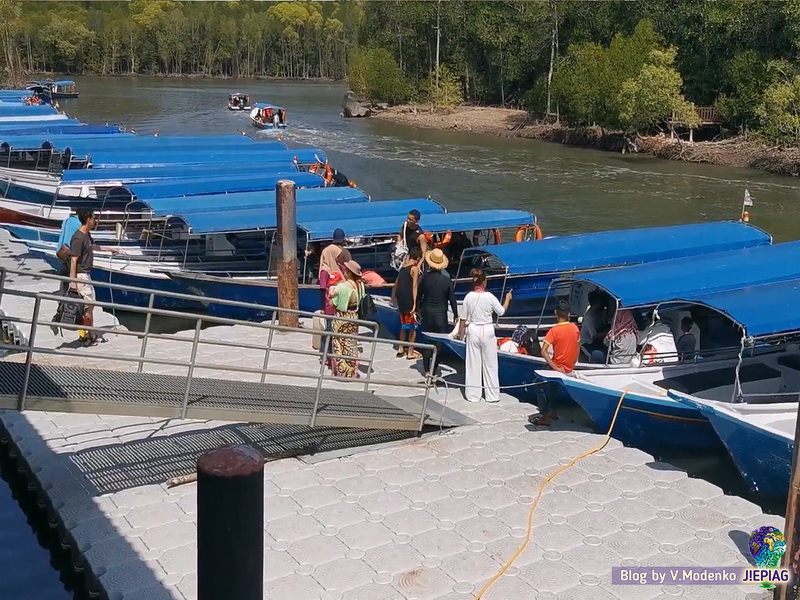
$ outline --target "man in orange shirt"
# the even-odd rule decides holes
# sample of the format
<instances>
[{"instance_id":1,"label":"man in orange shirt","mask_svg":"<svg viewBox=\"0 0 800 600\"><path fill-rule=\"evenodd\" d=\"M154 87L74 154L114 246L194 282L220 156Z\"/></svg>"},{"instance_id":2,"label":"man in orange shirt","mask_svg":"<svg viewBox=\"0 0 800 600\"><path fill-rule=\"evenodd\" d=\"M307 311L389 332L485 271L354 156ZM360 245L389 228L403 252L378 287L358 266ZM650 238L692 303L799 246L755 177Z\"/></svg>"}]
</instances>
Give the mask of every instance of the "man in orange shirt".
<instances>
[{"instance_id":1,"label":"man in orange shirt","mask_svg":"<svg viewBox=\"0 0 800 600\"><path fill-rule=\"evenodd\" d=\"M542 344L542 356L552 370L564 373L572 372L579 356L580 348L580 332L577 326L569 321L569 304L563 300L558 303L555 311L557 322L547 333ZM529 421L533 425L549 426L551 422L559 418L553 406L552 398L548 397L547 391L542 391L539 395L539 414L530 416ZM549 352L552 347L552 358Z\"/></svg>"}]
</instances>

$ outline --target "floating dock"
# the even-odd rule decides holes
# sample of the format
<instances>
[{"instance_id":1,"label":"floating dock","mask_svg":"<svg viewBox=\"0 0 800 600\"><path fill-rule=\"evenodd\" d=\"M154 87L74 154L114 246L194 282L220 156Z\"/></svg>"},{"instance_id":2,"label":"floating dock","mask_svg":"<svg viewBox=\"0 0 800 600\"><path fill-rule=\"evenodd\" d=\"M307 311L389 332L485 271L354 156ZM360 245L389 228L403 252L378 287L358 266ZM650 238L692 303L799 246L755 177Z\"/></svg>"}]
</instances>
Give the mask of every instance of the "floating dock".
<instances>
[{"instance_id":1,"label":"floating dock","mask_svg":"<svg viewBox=\"0 0 800 600\"><path fill-rule=\"evenodd\" d=\"M279 600L471 600L523 543L530 508L541 482L554 470L601 443L604 437L561 422L551 430L534 430L525 419L536 408L505 395L497 405L467 403L456 389L441 387L431 396L443 423L439 430L434 419L420 438L401 431L328 427L312 429L298 424L258 424L132 416L6 411L0 417L3 429L76 559L99 594L113 600L193 600L196 596L196 483L167 489L167 478L190 473L198 455L226 443L245 443L262 449L267 456L300 455L268 462L265 468L265 598ZM536 512L531 544L502 578L483 596L483 600L643 600L654 599L752 600L770 595L755 586L620 586L611 584L612 567L652 566L673 567L749 566L747 542L750 532L764 524L783 528L783 518L763 514L759 507L632 448L611 440L604 449L577 463L547 486ZM75 351L78 358L48 357L47 368L120 369L99 355L129 348L110 328L107 344ZM399 382L421 378L412 362L395 358L388 345L375 357L374 370ZM16 246L0 236L0 265L20 267ZM162 339L150 341L147 353L168 358L177 347ZM399 404L408 388L383 386L377 394ZM27 309L4 298L1 308L10 316ZM214 336L246 335L244 330L220 327ZM285 365L288 370L308 368L314 359ZM243 357L218 355L213 360L240 363ZM32 258L22 265L35 271L45 267ZM281 384L304 385L288 376ZM41 282L42 291L51 291L52 282ZM290 333L284 343L297 343Z\"/></svg>"}]
</instances>

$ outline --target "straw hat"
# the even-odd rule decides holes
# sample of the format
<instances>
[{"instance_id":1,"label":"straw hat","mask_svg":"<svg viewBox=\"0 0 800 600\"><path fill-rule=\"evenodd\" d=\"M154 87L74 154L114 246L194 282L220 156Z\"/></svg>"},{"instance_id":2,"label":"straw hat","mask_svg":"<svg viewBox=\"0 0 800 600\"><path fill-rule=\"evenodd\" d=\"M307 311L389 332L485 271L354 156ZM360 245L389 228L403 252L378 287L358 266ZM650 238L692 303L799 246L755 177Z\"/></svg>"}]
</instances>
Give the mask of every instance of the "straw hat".
<instances>
[{"instance_id":1,"label":"straw hat","mask_svg":"<svg viewBox=\"0 0 800 600\"><path fill-rule=\"evenodd\" d=\"M356 276L361 277L362 273L360 265L355 261L351 259L344 263L344 267Z\"/></svg>"},{"instance_id":2,"label":"straw hat","mask_svg":"<svg viewBox=\"0 0 800 600\"><path fill-rule=\"evenodd\" d=\"M446 269L449 263L448 258L444 254L441 249L434 249L426 253L424 258L427 263L432 269L439 270Z\"/></svg>"}]
</instances>

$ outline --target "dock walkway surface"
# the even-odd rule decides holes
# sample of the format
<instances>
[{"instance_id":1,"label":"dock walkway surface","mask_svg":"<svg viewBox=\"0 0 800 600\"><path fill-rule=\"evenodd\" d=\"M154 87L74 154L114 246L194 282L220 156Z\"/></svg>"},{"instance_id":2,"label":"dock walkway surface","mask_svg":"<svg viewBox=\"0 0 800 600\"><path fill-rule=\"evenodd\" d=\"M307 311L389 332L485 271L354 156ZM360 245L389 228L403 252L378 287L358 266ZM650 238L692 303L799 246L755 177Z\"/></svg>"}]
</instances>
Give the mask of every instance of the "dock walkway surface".
<instances>
[{"instance_id":1,"label":"dock walkway surface","mask_svg":"<svg viewBox=\"0 0 800 600\"><path fill-rule=\"evenodd\" d=\"M536 408L504 394L499 405L468 404L455 389L439 388L432 398L472 423L411 438L404 432L162 419L150 417L81 415L50 412L3 412L0 416L5 431L67 541L104 596L116 600L191 600L196 598L196 483L167 489L165 479L190 472L199 454L225 443L248 443L273 456L296 453L304 456L270 461L265 466L265 598L277 600L470 600L524 541L529 510L541 482L555 469L602 442L603 438L562 420L551 430L534 430L525 419ZM764 515L759 507L632 448L611 440L603 450L577 463L547 486L535 516L532 543L505 575L483 596L484 600L638 600L659 599L750 600L769 596L757 587L705 586L611 585L611 569L616 566L749 566L747 543L750 532L763 525L783 526L783 518ZM374 368L391 372L399 380L420 378L409 361L395 358L387 345ZM107 344L78 350L81 367L115 368L115 364L92 356L122 342L110 332ZM8 264L19 247L0 239L0 264ZM175 352L168 342L153 340L153 353ZM218 327L216 335L237 335L237 327ZM24 268L44 269L38 260L25 260ZM240 355L213 357L218 361L242 361ZM25 307L1 305L9 315ZM65 357L48 357L58 367ZM390 386L379 393L391 397Z\"/></svg>"}]
</instances>

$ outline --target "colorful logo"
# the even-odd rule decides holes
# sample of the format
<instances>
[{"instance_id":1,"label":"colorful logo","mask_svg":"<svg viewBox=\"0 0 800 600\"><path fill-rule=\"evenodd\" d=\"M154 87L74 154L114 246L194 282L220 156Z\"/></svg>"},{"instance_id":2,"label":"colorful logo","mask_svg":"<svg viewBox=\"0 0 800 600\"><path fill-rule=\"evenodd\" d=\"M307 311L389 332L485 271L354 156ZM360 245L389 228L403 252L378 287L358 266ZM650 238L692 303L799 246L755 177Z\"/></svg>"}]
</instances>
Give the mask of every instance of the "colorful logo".
<instances>
[{"instance_id":1,"label":"colorful logo","mask_svg":"<svg viewBox=\"0 0 800 600\"><path fill-rule=\"evenodd\" d=\"M770 526L763 526L752 532L749 538L749 549L755 561L756 566L763 569L774 569L778 567L782 557L786 550L786 542L783 533L777 528ZM768 582L763 582L760 587L773 589L774 585Z\"/></svg>"}]
</instances>

